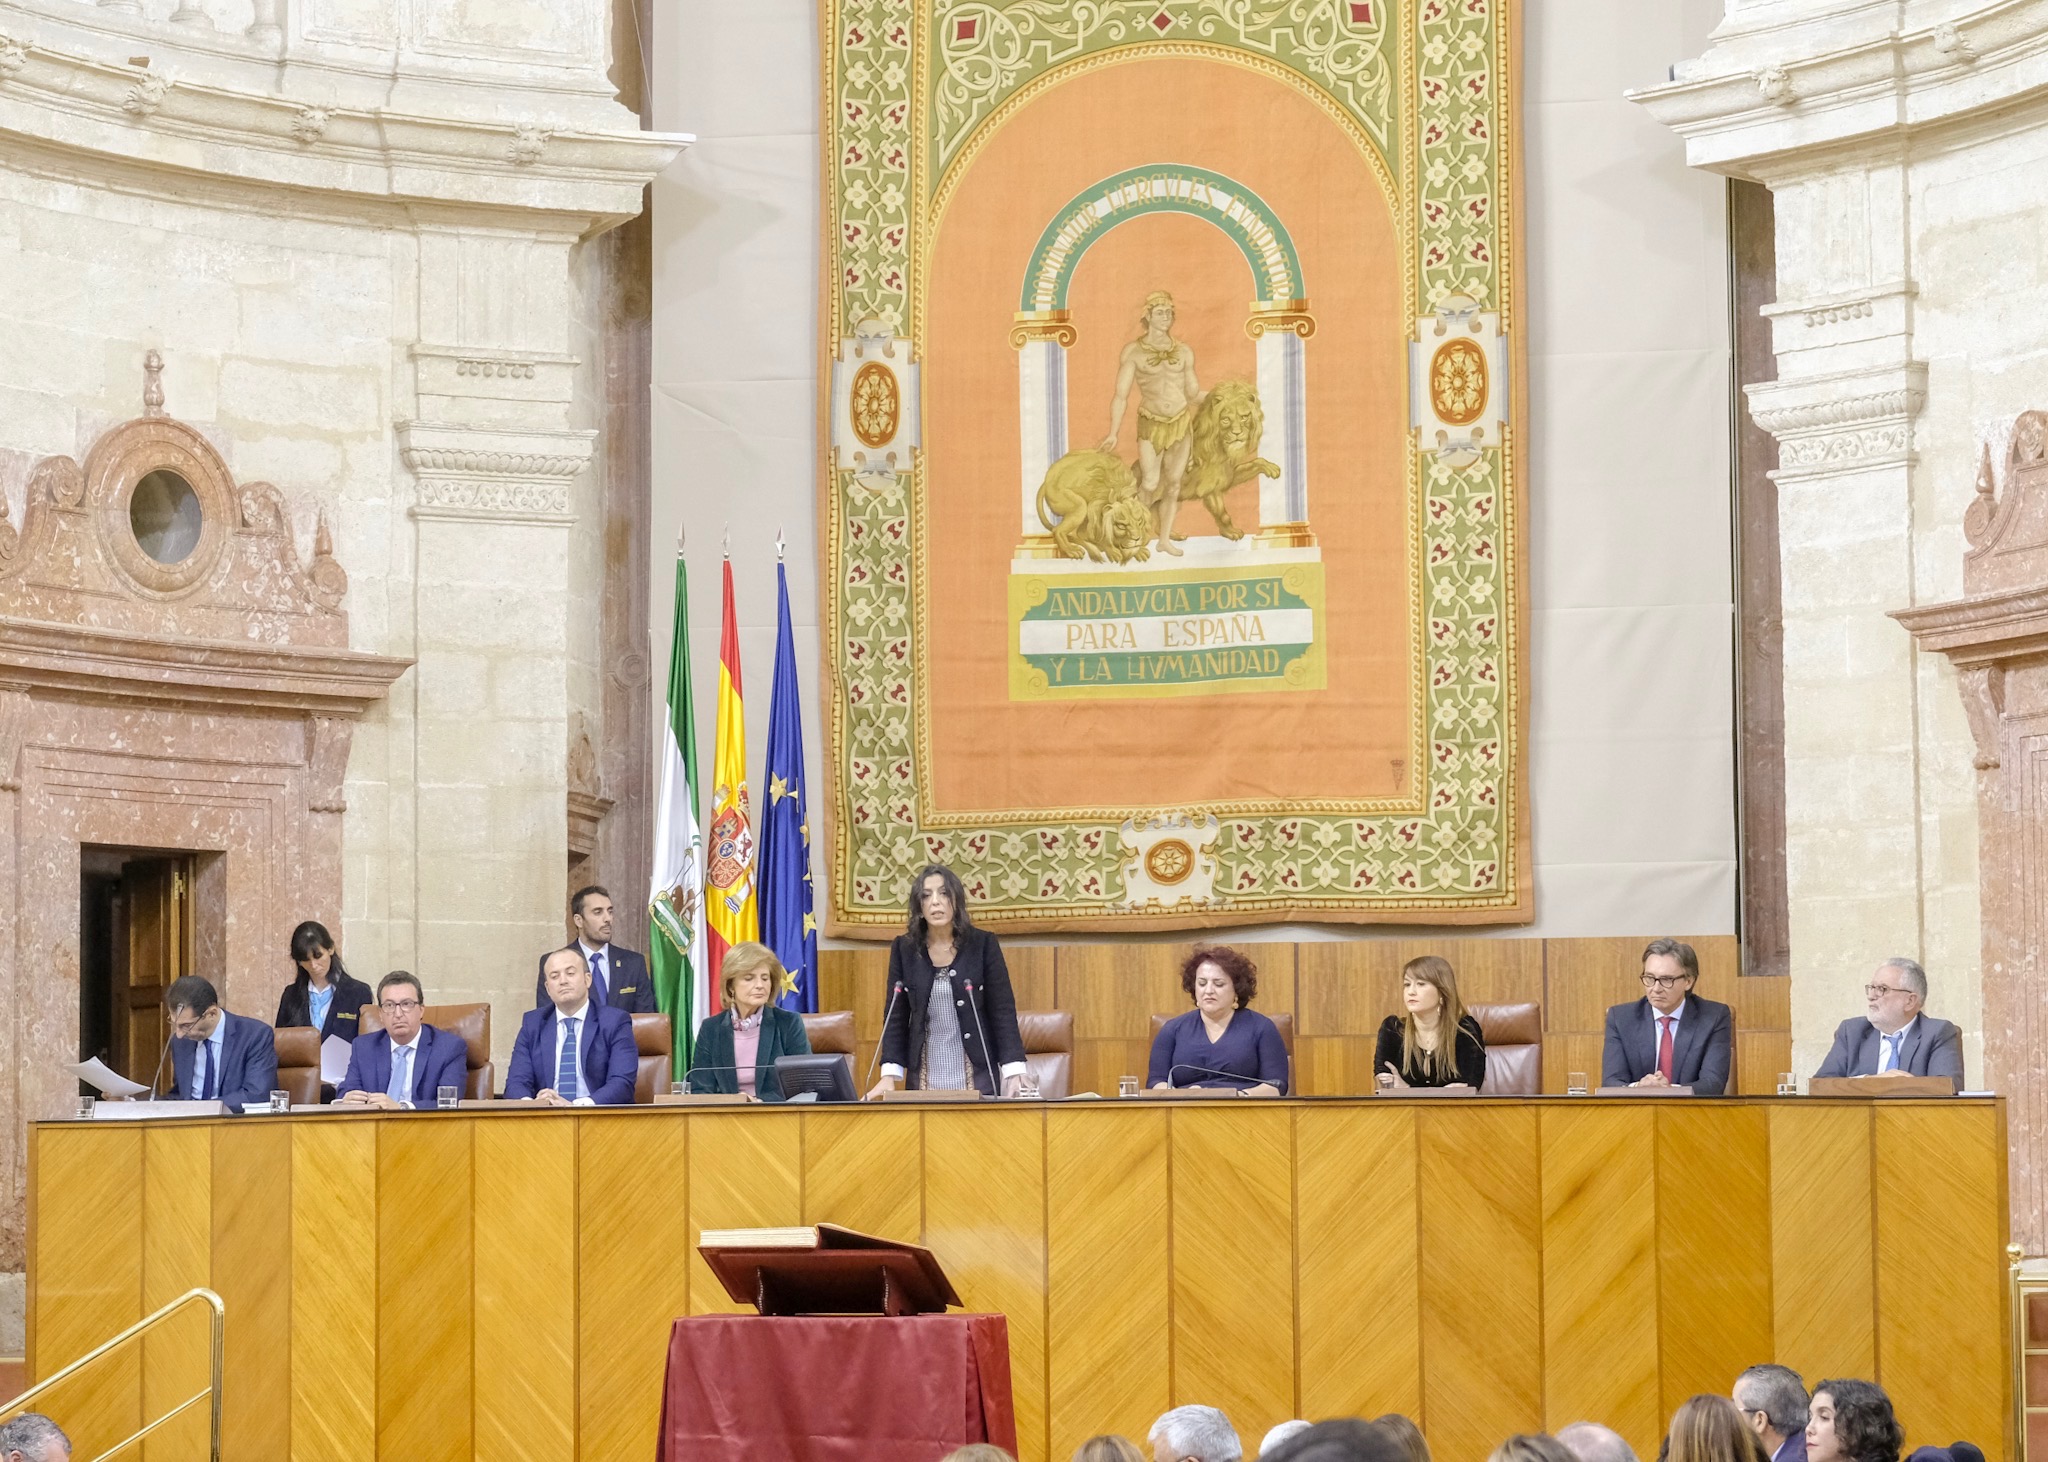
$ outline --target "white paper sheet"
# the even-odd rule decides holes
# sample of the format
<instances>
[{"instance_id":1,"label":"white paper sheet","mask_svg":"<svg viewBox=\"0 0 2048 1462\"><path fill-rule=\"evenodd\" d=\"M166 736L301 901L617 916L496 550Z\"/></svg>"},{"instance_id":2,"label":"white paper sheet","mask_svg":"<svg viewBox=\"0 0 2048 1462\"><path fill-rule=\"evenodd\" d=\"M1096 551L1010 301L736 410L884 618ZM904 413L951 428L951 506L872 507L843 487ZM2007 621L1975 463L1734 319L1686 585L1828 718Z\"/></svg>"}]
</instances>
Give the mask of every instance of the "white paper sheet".
<instances>
[{"instance_id":1,"label":"white paper sheet","mask_svg":"<svg viewBox=\"0 0 2048 1462\"><path fill-rule=\"evenodd\" d=\"M88 1061L63 1066L64 1071L91 1085L107 1097L132 1097L146 1092L148 1087L129 1080L115 1073L96 1057Z\"/></svg>"},{"instance_id":2,"label":"white paper sheet","mask_svg":"<svg viewBox=\"0 0 2048 1462\"><path fill-rule=\"evenodd\" d=\"M337 1035L330 1035L323 1042L321 1048L321 1082L331 1085L338 1085L347 1074L351 1051L351 1042Z\"/></svg>"}]
</instances>

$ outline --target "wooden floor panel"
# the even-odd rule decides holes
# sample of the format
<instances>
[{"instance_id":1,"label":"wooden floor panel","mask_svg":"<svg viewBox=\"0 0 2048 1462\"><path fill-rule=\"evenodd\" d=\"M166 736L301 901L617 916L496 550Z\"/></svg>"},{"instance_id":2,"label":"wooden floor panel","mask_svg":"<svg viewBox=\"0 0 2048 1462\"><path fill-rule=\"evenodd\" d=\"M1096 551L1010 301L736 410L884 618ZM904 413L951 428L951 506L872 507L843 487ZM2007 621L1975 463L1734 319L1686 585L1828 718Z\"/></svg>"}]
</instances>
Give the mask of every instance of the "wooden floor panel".
<instances>
[{"instance_id":1,"label":"wooden floor panel","mask_svg":"<svg viewBox=\"0 0 2048 1462\"><path fill-rule=\"evenodd\" d=\"M48 1376L142 1318L144 1207L143 1131L107 1131L95 1126L50 1124L36 1129L35 1350L30 1359L30 1379ZM94 1457L128 1436L141 1425L141 1355L132 1347L57 1387L38 1403L49 1414L77 1419L70 1431L76 1456Z\"/></svg>"},{"instance_id":2,"label":"wooden floor panel","mask_svg":"<svg viewBox=\"0 0 2048 1462\"><path fill-rule=\"evenodd\" d=\"M212 1159L214 1288L233 1319L225 1331L224 1392L236 1396L235 1416L223 1415L223 1462L273 1462L289 1454L291 1325L291 1130L282 1120L229 1122L213 1131ZM467 1308L467 1286L459 1292L459 1304Z\"/></svg>"},{"instance_id":3,"label":"wooden floor panel","mask_svg":"<svg viewBox=\"0 0 2048 1462\"><path fill-rule=\"evenodd\" d=\"M1748 1366L1773 1357L1774 1319L1768 1257L1772 1251L1768 1110L1761 1106L1682 1104L1667 1100L1656 1109L1659 1340L1661 1355L1663 1412L1666 1417L1693 1393L1725 1393L1736 1374Z\"/></svg>"},{"instance_id":4,"label":"wooden floor panel","mask_svg":"<svg viewBox=\"0 0 2048 1462\"><path fill-rule=\"evenodd\" d=\"M1388 1104L1382 1107L1302 1108L1295 1113L1299 1376L1299 1415L1314 1418L1396 1412L1416 1417L1422 1411L1421 1310L1417 1245L1417 1160L1415 1112L1411 1104Z\"/></svg>"},{"instance_id":5,"label":"wooden floor panel","mask_svg":"<svg viewBox=\"0 0 2048 1462\"><path fill-rule=\"evenodd\" d=\"M1873 1112L1865 1104L1787 1103L1770 1108L1774 1358L1812 1380L1824 1377L1871 1377L1877 1372L1874 1225L1844 1220L1844 1215L1872 1214Z\"/></svg>"},{"instance_id":6,"label":"wooden floor panel","mask_svg":"<svg viewBox=\"0 0 2048 1462\"><path fill-rule=\"evenodd\" d=\"M471 1140L474 1124L396 1114L375 1119L378 1139L377 1225L378 1229L378 1454L381 1459L460 1459L473 1454L473 1211Z\"/></svg>"},{"instance_id":7,"label":"wooden floor panel","mask_svg":"<svg viewBox=\"0 0 2048 1462\"><path fill-rule=\"evenodd\" d=\"M913 1243L923 1229L923 1127L919 1112L900 1108L892 1110L814 1111L803 1114L803 1223L829 1223Z\"/></svg>"},{"instance_id":8,"label":"wooden floor panel","mask_svg":"<svg viewBox=\"0 0 2048 1462\"><path fill-rule=\"evenodd\" d=\"M292 1462L356 1462L375 1456L377 1432L377 1209L377 1121L365 1117L292 1124L291 1237L292 1267L290 1369Z\"/></svg>"},{"instance_id":9,"label":"wooden floor panel","mask_svg":"<svg viewBox=\"0 0 2048 1462\"><path fill-rule=\"evenodd\" d=\"M752 1308L732 1301L696 1250L703 1228L792 1226L803 1222L802 1114L797 1110L755 1113L705 1111L691 1115L688 1191L690 1230L684 1264L689 1275L689 1314L747 1312Z\"/></svg>"},{"instance_id":10,"label":"wooden floor panel","mask_svg":"<svg viewBox=\"0 0 2048 1462\"><path fill-rule=\"evenodd\" d=\"M196 1287L213 1287L211 1159L213 1132L203 1127L163 1127L144 1132L144 1203L142 1311L153 1312ZM202 1305L191 1305L174 1321L142 1337L143 1403L146 1416L156 1418L206 1388L210 1381L210 1311ZM175 1462L204 1453L210 1441L210 1408L202 1405L173 1419L141 1443L144 1462Z\"/></svg>"},{"instance_id":11,"label":"wooden floor panel","mask_svg":"<svg viewBox=\"0 0 2048 1462\"><path fill-rule=\"evenodd\" d=\"M576 1129L569 1123L535 1120L477 1125L474 1135L474 1269L475 1443L478 1455L496 1462L551 1462L576 1455L577 1283L578 1224Z\"/></svg>"}]
</instances>

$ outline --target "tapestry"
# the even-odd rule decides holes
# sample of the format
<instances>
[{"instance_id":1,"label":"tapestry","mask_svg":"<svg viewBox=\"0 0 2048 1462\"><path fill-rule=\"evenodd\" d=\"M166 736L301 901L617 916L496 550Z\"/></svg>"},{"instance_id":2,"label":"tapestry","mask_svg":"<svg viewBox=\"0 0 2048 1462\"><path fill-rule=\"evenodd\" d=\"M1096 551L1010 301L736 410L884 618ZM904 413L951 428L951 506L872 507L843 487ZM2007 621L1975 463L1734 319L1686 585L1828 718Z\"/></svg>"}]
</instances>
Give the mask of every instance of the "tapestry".
<instances>
[{"instance_id":1,"label":"tapestry","mask_svg":"<svg viewBox=\"0 0 2048 1462\"><path fill-rule=\"evenodd\" d=\"M1519 165L1514 9L1504 0L823 0L820 548L831 931L872 936L903 925L911 878L930 861L956 869L980 922L1010 930L1148 930L1279 921L1516 923L1533 913L1526 811Z\"/></svg>"}]
</instances>

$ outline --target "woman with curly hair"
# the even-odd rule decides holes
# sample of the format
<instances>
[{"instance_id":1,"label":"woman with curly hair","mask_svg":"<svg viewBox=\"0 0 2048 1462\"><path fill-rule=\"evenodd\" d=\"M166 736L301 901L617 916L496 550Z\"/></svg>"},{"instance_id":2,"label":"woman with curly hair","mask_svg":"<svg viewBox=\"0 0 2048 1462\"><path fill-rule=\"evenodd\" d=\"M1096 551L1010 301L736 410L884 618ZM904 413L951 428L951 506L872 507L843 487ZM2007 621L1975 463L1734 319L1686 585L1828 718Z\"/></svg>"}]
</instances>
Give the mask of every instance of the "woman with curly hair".
<instances>
[{"instance_id":1,"label":"woman with curly hair","mask_svg":"<svg viewBox=\"0 0 2048 1462\"><path fill-rule=\"evenodd\" d=\"M1152 1043L1147 1083L1154 1090L1199 1086L1234 1088L1248 1096L1285 1095L1289 1076L1286 1048L1275 1023L1249 1007L1257 989L1257 967L1242 953L1226 947L1196 949L1184 962L1180 980L1195 1008L1166 1022Z\"/></svg>"},{"instance_id":2,"label":"woman with curly hair","mask_svg":"<svg viewBox=\"0 0 2048 1462\"><path fill-rule=\"evenodd\" d=\"M1874 1383L1851 1379L1820 1381L1812 1393L1806 1438L1808 1462L1898 1462L1905 1436L1886 1393Z\"/></svg>"}]
</instances>

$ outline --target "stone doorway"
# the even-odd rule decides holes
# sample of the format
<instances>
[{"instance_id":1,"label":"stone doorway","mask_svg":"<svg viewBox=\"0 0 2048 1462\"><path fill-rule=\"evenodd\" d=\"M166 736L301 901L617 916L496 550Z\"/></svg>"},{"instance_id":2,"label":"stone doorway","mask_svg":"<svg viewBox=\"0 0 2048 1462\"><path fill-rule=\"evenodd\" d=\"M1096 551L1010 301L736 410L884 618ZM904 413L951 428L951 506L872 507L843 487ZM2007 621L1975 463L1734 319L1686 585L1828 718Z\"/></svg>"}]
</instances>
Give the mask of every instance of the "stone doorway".
<instances>
[{"instance_id":1,"label":"stone doorway","mask_svg":"<svg viewBox=\"0 0 2048 1462\"><path fill-rule=\"evenodd\" d=\"M156 1086L169 1033L163 998L172 982L186 973L218 979L199 959L200 950L221 948L220 909L208 907L200 892L205 885L221 886L220 854L91 845L80 848L79 947L79 1060L97 1058L130 1080Z\"/></svg>"}]
</instances>

